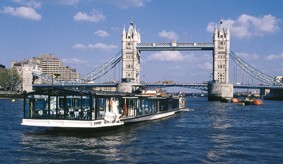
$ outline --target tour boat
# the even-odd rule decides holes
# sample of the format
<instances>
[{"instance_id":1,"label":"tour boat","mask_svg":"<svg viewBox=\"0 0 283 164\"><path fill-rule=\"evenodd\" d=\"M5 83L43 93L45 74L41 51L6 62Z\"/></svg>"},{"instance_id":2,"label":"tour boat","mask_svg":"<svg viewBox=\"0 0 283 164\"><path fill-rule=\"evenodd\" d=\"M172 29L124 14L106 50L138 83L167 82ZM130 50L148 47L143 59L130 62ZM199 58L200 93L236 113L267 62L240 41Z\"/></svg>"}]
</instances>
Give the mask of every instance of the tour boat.
<instances>
[{"instance_id":1,"label":"tour boat","mask_svg":"<svg viewBox=\"0 0 283 164\"><path fill-rule=\"evenodd\" d=\"M40 89L36 89L36 91L24 94L24 117L21 124L27 126L57 127L66 128L107 128L119 126L129 123L151 120L167 117L172 115L184 108L185 108L185 99L182 97L163 95L148 95L141 92L134 92L130 93L126 92L105 92L89 90L72 90L60 88L42 88Z\"/></svg>"}]
</instances>

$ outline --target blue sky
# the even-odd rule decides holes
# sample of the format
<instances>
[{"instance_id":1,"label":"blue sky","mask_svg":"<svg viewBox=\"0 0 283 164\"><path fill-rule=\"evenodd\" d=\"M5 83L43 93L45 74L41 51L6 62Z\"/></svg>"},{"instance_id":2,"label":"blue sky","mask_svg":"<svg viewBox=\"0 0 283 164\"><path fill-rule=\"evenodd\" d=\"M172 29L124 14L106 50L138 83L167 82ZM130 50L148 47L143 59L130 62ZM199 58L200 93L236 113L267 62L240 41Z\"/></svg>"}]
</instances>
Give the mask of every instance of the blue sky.
<instances>
[{"instance_id":1,"label":"blue sky","mask_svg":"<svg viewBox=\"0 0 283 164\"><path fill-rule=\"evenodd\" d=\"M213 43L212 27L222 19L224 25L228 25L231 30L231 50L235 52L248 63L270 76L283 75L283 37L282 26L283 14L282 10L283 0L262 0L258 1L252 0L247 1L237 0L159 0L0 0L0 63L10 67L10 62L17 61L47 53L51 53L62 60L64 64L75 68L83 75L89 72L108 60L121 50L121 33L124 25L128 27L131 19L141 32L141 40L146 43L157 42L170 42L174 40L181 42L204 42ZM142 80L152 82L162 80L173 80L179 82L200 82L208 80L212 71L212 52L208 51L200 52L142 52L141 72Z\"/></svg>"}]
</instances>

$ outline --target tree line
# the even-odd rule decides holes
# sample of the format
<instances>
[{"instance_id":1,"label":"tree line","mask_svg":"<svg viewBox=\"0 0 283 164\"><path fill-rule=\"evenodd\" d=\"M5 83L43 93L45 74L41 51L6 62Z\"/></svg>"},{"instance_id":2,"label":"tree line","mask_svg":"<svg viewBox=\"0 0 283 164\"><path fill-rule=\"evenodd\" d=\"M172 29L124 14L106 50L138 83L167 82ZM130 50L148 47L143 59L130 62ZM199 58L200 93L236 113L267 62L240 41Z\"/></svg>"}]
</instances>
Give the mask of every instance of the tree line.
<instances>
[{"instance_id":1,"label":"tree line","mask_svg":"<svg viewBox=\"0 0 283 164\"><path fill-rule=\"evenodd\" d=\"M17 90L19 85L22 81L22 79L18 72L14 69L6 69L2 68L4 69L0 69L0 90Z\"/></svg>"}]
</instances>

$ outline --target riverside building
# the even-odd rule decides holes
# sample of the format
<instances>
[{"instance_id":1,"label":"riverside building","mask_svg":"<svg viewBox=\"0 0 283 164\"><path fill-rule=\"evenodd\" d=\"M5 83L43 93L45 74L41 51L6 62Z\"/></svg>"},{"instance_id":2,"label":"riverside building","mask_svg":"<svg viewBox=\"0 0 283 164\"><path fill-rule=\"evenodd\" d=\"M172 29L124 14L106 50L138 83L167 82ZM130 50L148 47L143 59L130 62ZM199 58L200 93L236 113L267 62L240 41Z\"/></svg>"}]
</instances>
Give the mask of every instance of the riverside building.
<instances>
[{"instance_id":1,"label":"riverside building","mask_svg":"<svg viewBox=\"0 0 283 164\"><path fill-rule=\"evenodd\" d=\"M71 68L68 66L64 66L60 59L51 54L44 54L37 57L29 58L19 62L12 62L10 67L16 69L19 74L22 78L21 90L25 90L29 92L32 91L32 84L36 83L39 84L45 83L47 82L40 78L42 77L37 77L33 76L32 72L36 72L39 74L47 76L52 77L53 74L60 74L60 75L57 80L64 81L75 81L79 79L80 78L80 74L76 72L76 69Z\"/></svg>"}]
</instances>

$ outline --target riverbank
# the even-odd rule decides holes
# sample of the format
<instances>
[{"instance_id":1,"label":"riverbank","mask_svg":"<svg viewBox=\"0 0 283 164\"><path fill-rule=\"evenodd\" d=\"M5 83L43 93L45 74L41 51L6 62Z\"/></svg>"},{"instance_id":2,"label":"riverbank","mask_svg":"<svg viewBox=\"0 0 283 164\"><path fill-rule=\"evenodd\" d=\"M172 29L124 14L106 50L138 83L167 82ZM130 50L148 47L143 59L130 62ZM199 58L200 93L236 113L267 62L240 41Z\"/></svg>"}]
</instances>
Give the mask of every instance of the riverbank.
<instances>
[{"instance_id":1,"label":"riverbank","mask_svg":"<svg viewBox=\"0 0 283 164\"><path fill-rule=\"evenodd\" d=\"M0 98L23 98L23 92L17 91L0 91Z\"/></svg>"}]
</instances>

